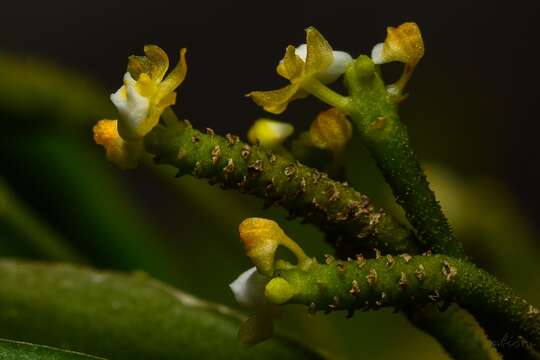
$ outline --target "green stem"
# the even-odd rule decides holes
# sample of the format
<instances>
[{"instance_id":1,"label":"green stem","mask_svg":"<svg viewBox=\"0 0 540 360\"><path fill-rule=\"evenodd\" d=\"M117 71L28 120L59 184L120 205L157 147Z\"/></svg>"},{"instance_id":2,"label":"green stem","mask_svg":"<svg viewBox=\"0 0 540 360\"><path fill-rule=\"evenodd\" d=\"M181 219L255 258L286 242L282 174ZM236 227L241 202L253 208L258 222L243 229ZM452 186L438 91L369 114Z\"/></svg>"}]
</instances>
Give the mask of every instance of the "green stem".
<instances>
[{"instance_id":1,"label":"green stem","mask_svg":"<svg viewBox=\"0 0 540 360\"><path fill-rule=\"evenodd\" d=\"M322 83L315 77L312 77L302 82L301 88L305 90L322 101L340 110L345 113L349 112L351 108L351 98L343 96L336 92L331 89Z\"/></svg>"},{"instance_id":2,"label":"green stem","mask_svg":"<svg viewBox=\"0 0 540 360\"><path fill-rule=\"evenodd\" d=\"M518 296L507 286L466 260L438 255L433 256L397 257L381 257L377 259L359 261L336 261L326 265L315 264L307 271L296 269L276 269L276 276L267 287L267 291L273 282L285 280L289 286L279 288L288 290L288 303L306 304L313 310L347 310L351 312L357 309L376 309L389 306L402 309L436 303L444 305L455 302L471 312L480 320L498 323L501 328L524 337L536 349L540 349L540 311L524 299Z\"/></svg>"},{"instance_id":3,"label":"green stem","mask_svg":"<svg viewBox=\"0 0 540 360\"><path fill-rule=\"evenodd\" d=\"M426 177L414 152L411 147L406 127L399 119L396 105L387 91L384 83L377 72L371 59L365 56L361 56L347 69L345 80L352 96L352 105L349 114L356 126L362 138L370 150L386 180L390 185L398 202L405 210L407 217L417 232L420 241L426 246L432 247L433 251L437 253L445 253L451 256L462 257L464 253L460 243L455 240L450 227L430 187Z\"/></svg>"},{"instance_id":4,"label":"green stem","mask_svg":"<svg viewBox=\"0 0 540 360\"><path fill-rule=\"evenodd\" d=\"M238 153L238 147L244 147L237 144L231 148L224 138L214 135L206 135L177 122L173 111L165 117L166 126L157 128L149 135L146 144L148 150L156 155L160 163L167 163L179 167L181 174L191 173L198 161L204 160L199 167L198 176L209 178L216 182L223 183L227 182L228 186L237 187L237 182L247 175L245 160ZM323 199L316 201L322 209L313 209L311 196L319 196L327 186L337 186L341 194L339 201L343 206L347 204L347 199L354 198L359 195L353 190L338 183L325 178L320 178L324 185L321 189L313 188L309 186L305 187L306 194L305 198L298 197L298 180L293 180L289 187L283 186L288 184L288 179L283 180L280 170L290 165L290 161L277 157L273 164L269 163L267 154L256 147L252 147L249 161L254 162L261 159L264 169L270 168L270 173L262 172L254 183L245 183L244 190L264 198L269 194L262 190L271 183L272 173L279 172L273 181L284 183L276 188L277 194L286 200L280 204L290 209L299 209L309 221L313 222L326 231L329 226L332 232L342 231L346 234L353 234L365 227L365 223L359 222L346 223L337 221L336 216L339 212L329 212L330 216L314 217L312 212L318 210L332 211ZM377 243L362 243L362 248L378 247L384 251L395 253L405 252L418 253L418 247L410 238L410 234L406 236L400 235L402 231L389 230L393 227L382 226L380 221L375 227L375 232L379 238ZM207 160L215 145L219 145L224 159L232 158L235 163L243 164L240 170L244 171L232 181L228 176L228 183L223 175L223 169L225 162L219 161L215 164ZM457 322L453 314L440 313L432 316L442 323L448 321ZM304 166L298 165L299 174L304 173L306 179L312 179L317 172ZM470 346L462 350L460 359L467 359L477 355L476 351L471 353L465 352L475 347ZM436 337L449 350L447 344L452 344L455 339L451 338ZM486 343L486 338L470 338L472 343ZM181 148L184 155L180 161L176 158ZM464 329L469 329L471 324L464 324ZM351 249L346 249L343 253L351 253ZM469 332L479 334L479 330ZM300 203L290 202L294 199ZM188 154L196 154L189 158ZM193 137L197 140L194 144ZM389 219L393 219L385 215Z\"/></svg>"},{"instance_id":5,"label":"green stem","mask_svg":"<svg viewBox=\"0 0 540 360\"><path fill-rule=\"evenodd\" d=\"M262 148L245 144L233 136L221 137L211 132L204 134L183 122L172 121L168 118L167 125L158 125L145 139L145 146L148 151L156 156L156 163L173 165L179 169L178 175L192 174L198 177L255 195L265 199L267 205L278 204L289 210L292 216L300 216L312 223L344 245L351 244L370 252L376 247L385 251L406 252L416 248L412 234L393 218L380 210L376 210L367 197L357 192L345 184L331 180L324 174L298 163L273 154Z\"/></svg>"}]
</instances>

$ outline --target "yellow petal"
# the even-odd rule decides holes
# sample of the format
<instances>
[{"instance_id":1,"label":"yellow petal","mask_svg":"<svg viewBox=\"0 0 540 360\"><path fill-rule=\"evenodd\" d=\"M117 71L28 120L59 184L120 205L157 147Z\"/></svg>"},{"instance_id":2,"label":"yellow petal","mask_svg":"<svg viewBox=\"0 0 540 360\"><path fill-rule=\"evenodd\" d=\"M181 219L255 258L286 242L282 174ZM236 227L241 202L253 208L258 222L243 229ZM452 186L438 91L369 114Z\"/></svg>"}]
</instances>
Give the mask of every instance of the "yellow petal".
<instances>
[{"instance_id":1,"label":"yellow petal","mask_svg":"<svg viewBox=\"0 0 540 360\"><path fill-rule=\"evenodd\" d=\"M299 84L294 83L277 90L265 91L255 91L246 95L251 97L256 104L263 107L268 112L276 114L280 114L285 111L289 103L293 100L306 95L303 92L299 93Z\"/></svg>"},{"instance_id":2,"label":"yellow petal","mask_svg":"<svg viewBox=\"0 0 540 360\"><path fill-rule=\"evenodd\" d=\"M136 130L136 132L141 139L149 133L159 122L159 120L164 109L154 106L150 108L148 115L145 119Z\"/></svg>"},{"instance_id":3,"label":"yellow petal","mask_svg":"<svg viewBox=\"0 0 540 360\"><path fill-rule=\"evenodd\" d=\"M424 55L424 44L420 30L416 23L410 22L402 24L396 28L392 27L387 27L387 36L384 43L383 52L383 57L387 62L392 61L397 61L409 64L414 67Z\"/></svg>"},{"instance_id":4,"label":"yellow petal","mask_svg":"<svg viewBox=\"0 0 540 360\"><path fill-rule=\"evenodd\" d=\"M302 76L305 67L305 63L300 57L296 55L294 46L289 45L286 50L286 52L282 62L277 66L277 70L278 74L287 79L290 80L296 79Z\"/></svg>"},{"instance_id":5,"label":"yellow petal","mask_svg":"<svg viewBox=\"0 0 540 360\"><path fill-rule=\"evenodd\" d=\"M158 103L170 93L174 91L184 80L187 72L186 53L186 49L182 48L180 51L180 56L178 64L175 67L165 78L159 85L158 93L156 95L156 103Z\"/></svg>"},{"instance_id":6,"label":"yellow petal","mask_svg":"<svg viewBox=\"0 0 540 360\"><path fill-rule=\"evenodd\" d=\"M247 255L252 261L260 273L267 276L271 276L273 272L274 258L276 250L279 245L282 238L286 236L278 224L271 220L260 218L248 218L239 225L239 233Z\"/></svg>"},{"instance_id":7,"label":"yellow petal","mask_svg":"<svg viewBox=\"0 0 540 360\"><path fill-rule=\"evenodd\" d=\"M332 48L323 36L313 27L308 27L306 31L307 54L306 61L305 74L310 75L325 71L333 62L333 55Z\"/></svg>"},{"instance_id":8,"label":"yellow petal","mask_svg":"<svg viewBox=\"0 0 540 360\"><path fill-rule=\"evenodd\" d=\"M105 147L107 159L123 169L135 168L137 164L137 160L140 153L139 144L128 144L119 135L117 126L119 121L114 120L102 119L93 127L94 139L96 143Z\"/></svg>"},{"instance_id":9,"label":"yellow petal","mask_svg":"<svg viewBox=\"0 0 540 360\"><path fill-rule=\"evenodd\" d=\"M148 74L155 83L160 82L163 78L169 67L169 60L167 54L159 47L155 45L146 45L144 48L145 56L137 56L133 55L129 57L128 64L128 72L136 79L138 79L140 75L144 73Z\"/></svg>"},{"instance_id":10,"label":"yellow petal","mask_svg":"<svg viewBox=\"0 0 540 360\"><path fill-rule=\"evenodd\" d=\"M141 73L136 83L136 86L139 94L147 98L151 98L156 93L157 89L157 85L150 77L147 73Z\"/></svg>"}]
</instances>

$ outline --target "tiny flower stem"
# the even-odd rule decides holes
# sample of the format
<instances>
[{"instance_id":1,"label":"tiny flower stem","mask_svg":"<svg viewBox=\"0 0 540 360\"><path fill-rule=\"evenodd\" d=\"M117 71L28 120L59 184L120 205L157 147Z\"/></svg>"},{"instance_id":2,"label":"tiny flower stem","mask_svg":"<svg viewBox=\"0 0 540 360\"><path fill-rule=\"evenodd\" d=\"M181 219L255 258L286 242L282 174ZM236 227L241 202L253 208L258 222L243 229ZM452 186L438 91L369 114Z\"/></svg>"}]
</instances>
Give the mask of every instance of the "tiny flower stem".
<instances>
[{"instance_id":1,"label":"tiny flower stem","mask_svg":"<svg viewBox=\"0 0 540 360\"><path fill-rule=\"evenodd\" d=\"M288 236L284 236L279 242L280 244L290 250L296 257L300 268L305 268L308 263L310 263L310 259L305 253L301 247L293 240L289 237Z\"/></svg>"},{"instance_id":2,"label":"tiny flower stem","mask_svg":"<svg viewBox=\"0 0 540 360\"><path fill-rule=\"evenodd\" d=\"M347 70L345 77L346 84L350 91L352 99L349 115L372 154L387 181L391 187L398 202L404 209L409 220L418 233L419 239L424 246L432 248L434 252L460 257L464 255L461 244L455 240L450 227L434 194L430 188L427 179L415 154L411 147L406 126L400 121L395 104L373 63L367 56L361 56Z\"/></svg>"},{"instance_id":3,"label":"tiny flower stem","mask_svg":"<svg viewBox=\"0 0 540 360\"><path fill-rule=\"evenodd\" d=\"M302 82L301 87L303 89L327 104L340 110L345 113L349 112L351 104L351 98L343 96L334 91L322 83L314 77L310 77Z\"/></svg>"},{"instance_id":4,"label":"tiny flower stem","mask_svg":"<svg viewBox=\"0 0 540 360\"><path fill-rule=\"evenodd\" d=\"M297 269L276 269L276 279L280 278L288 282L290 295L287 303L303 304L319 310L331 311L338 310L377 309L383 307L393 307L399 310L415 306L424 306L430 303L443 305L455 302L461 305L481 320L497 323L502 327L524 337L536 350L540 350L540 310L517 295L507 286L466 260L447 257L443 255L432 256L417 256L410 258L395 257L390 267L386 257L364 261L361 267L357 261L335 261L328 264L313 264L308 271Z\"/></svg>"}]
</instances>

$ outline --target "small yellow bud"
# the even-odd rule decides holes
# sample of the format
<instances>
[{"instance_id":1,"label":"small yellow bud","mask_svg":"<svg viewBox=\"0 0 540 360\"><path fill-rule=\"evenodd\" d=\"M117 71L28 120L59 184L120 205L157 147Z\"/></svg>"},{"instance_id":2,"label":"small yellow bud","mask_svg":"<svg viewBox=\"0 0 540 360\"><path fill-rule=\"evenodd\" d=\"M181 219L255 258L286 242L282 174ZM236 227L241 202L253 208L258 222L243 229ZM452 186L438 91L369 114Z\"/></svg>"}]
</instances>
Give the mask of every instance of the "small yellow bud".
<instances>
[{"instance_id":1,"label":"small yellow bud","mask_svg":"<svg viewBox=\"0 0 540 360\"><path fill-rule=\"evenodd\" d=\"M265 297L271 302L278 305L283 304L289 301L294 295L294 290L290 284L284 278L276 277L267 284L265 288Z\"/></svg>"},{"instance_id":2,"label":"small yellow bud","mask_svg":"<svg viewBox=\"0 0 540 360\"><path fill-rule=\"evenodd\" d=\"M262 147L273 148L278 146L286 140L294 131L294 127L290 124L269 119L261 118L255 122L249 130L247 136L249 141L253 144L259 142Z\"/></svg>"},{"instance_id":3,"label":"small yellow bud","mask_svg":"<svg viewBox=\"0 0 540 360\"><path fill-rule=\"evenodd\" d=\"M342 112L335 108L330 109L320 113L312 123L309 132L311 143L316 147L334 152L334 154L338 155L342 153L352 136L352 126L350 122Z\"/></svg>"},{"instance_id":4,"label":"small yellow bud","mask_svg":"<svg viewBox=\"0 0 540 360\"><path fill-rule=\"evenodd\" d=\"M123 169L128 169L136 167L137 163L137 159L142 151L142 143L140 142L126 143L120 136L118 132L118 121L114 120L102 119L93 127L94 139L96 143L105 147L107 159Z\"/></svg>"},{"instance_id":5,"label":"small yellow bud","mask_svg":"<svg viewBox=\"0 0 540 360\"><path fill-rule=\"evenodd\" d=\"M274 259L277 248L280 245L284 246L294 253L298 260L299 266L304 266L310 263L311 261L297 243L288 237L276 222L268 219L260 218L248 218L239 225L239 233L247 255L252 261L260 273L267 276L272 276L274 267Z\"/></svg>"}]
</instances>

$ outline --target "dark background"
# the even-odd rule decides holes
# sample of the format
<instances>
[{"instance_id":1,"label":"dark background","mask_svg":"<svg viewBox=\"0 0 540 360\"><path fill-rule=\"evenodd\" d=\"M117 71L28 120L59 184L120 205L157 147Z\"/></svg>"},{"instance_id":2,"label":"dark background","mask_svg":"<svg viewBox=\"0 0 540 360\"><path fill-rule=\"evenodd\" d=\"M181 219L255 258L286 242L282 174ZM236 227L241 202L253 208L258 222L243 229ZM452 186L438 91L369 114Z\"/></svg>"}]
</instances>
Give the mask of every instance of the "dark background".
<instances>
[{"instance_id":1,"label":"dark background","mask_svg":"<svg viewBox=\"0 0 540 360\"><path fill-rule=\"evenodd\" d=\"M117 115L106 110L106 94L119 89L129 54L142 54L143 44L160 44L176 62L179 48L188 47L188 74L178 93L177 115L189 118L197 128L212 127L219 133L235 132L243 136L256 117L269 116L243 95L250 91L276 89L285 83L274 71L286 45L304 43L304 27L315 25L336 50L346 50L354 56L370 52L373 45L384 40L386 26L396 26L405 21L417 21L423 33L427 52L408 87L410 95L399 110L409 129L413 145L424 163L443 165L437 183L449 182L436 190L444 205L458 201L447 213L473 260L535 301L540 293L538 283L530 274L538 272L538 239L528 229L527 222L538 229L540 212L537 164L540 158L536 101L539 85L538 34L539 2L391 2L387 1L267 2L97 1L3 2L0 11L0 67L5 54L18 54L12 77L0 78L0 118L5 124L0 135L0 177L24 203L86 257L92 266L120 270L142 269L172 285L209 300L236 305L226 285L250 264L238 240L237 226L245 217L264 216L274 219L312 255L321 257L325 249L322 234L309 226L286 220L282 210L261 211L261 202L234 192L225 192L188 177L157 176L156 166L125 173L105 161L102 149L92 142L91 127L99 118ZM445 358L437 344L389 311L362 313L347 321L341 314L306 320L304 308L284 316L297 338L334 350L346 349L351 358ZM61 76L47 98L49 83L29 70L24 58L41 58L97 81L99 91L88 91L89 100L72 106L77 125L69 128L72 113L59 111L86 93ZM352 166L351 183L379 203L380 175L364 152L351 145L347 164ZM324 105L310 98L292 103L283 115L271 117L292 122L300 134ZM400 64L388 64L382 70L389 81L399 75ZM17 243L0 230L1 242Z\"/></svg>"},{"instance_id":2,"label":"dark background","mask_svg":"<svg viewBox=\"0 0 540 360\"><path fill-rule=\"evenodd\" d=\"M354 55L369 52L373 44L384 39L385 27L407 21L416 21L422 29L426 45L426 54L409 88L411 96L402 109L422 159L447 162L464 175L489 174L504 178L513 188L533 220L540 214L537 166L540 158L536 144L538 129L536 106L539 79L538 52L538 36L539 2L493 2L453 1L449 2L329 1L252 2L192 1L154 1L148 2L95 0L91 1L11 1L3 3L0 15L0 45L3 49L43 57L82 72L103 82L111 92L119 87L128 54L141 53L144 43L157 43L173 55L180 47L188 47L189 72L187 80L180 90L178 112L203 126L210 125L221 131L243 131L253 119L263 112L242 95L252 90L273 89L282 83L273 70L286 45L303 43L303 28L313 24L325 35L335 49L347 50ZM304 113L305 105L294 103L283 118L299 123L307 123Z\"/></svg>"}]
</instances>

